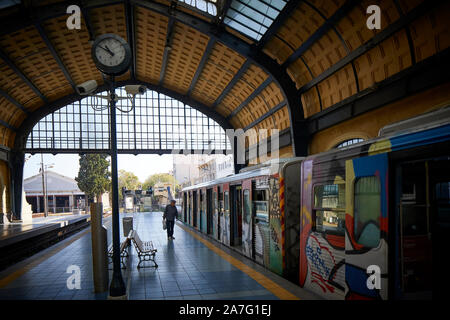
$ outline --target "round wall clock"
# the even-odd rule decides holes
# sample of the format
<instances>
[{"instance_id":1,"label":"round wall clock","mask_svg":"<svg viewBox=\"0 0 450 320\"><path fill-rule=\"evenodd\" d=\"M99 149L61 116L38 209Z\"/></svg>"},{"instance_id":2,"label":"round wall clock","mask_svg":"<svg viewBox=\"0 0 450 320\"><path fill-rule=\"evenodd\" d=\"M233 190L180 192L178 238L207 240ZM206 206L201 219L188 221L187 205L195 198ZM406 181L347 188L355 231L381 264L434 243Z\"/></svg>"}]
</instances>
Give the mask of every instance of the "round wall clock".
<instances>
[{"instance_id":1,"label":"round wall clock","mask_svg":"<svg viewBox=\"0 0 450 320\"><path fill-rule=\"evenodd\" d=\"M131 50L129 44L121 37L115 34L104 34L96 38L92 46L92 57L95 64L98 69L105 74L112 76L117 76L126 72L131 64Z\"/></svg>"}]
</instances>

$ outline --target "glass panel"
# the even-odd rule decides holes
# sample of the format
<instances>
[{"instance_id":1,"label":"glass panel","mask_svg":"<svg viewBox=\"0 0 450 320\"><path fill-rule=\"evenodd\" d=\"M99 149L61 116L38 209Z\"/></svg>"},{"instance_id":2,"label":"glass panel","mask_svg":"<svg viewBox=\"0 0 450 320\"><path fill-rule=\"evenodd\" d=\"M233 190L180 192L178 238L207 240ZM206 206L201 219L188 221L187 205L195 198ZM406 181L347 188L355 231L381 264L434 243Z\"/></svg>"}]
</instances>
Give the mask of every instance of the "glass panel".
<instances>
[{"instance_id":1,"label":"glass panel","mask_svg":"<svg viewBox=\"0 0 450 320\"><path fill-rule=\"evenodd\" d=\"M275 1L267 0L233 0L229 9L228 9L224 23L230 27L258 41L272 24L286 4L286 1L280 0Z\"/></svg>"},{"instance_id":2,"label":"glass panel","mask_svg":"<svg viewBox=\"0 0 450 320\"><path fill-rule=\"evenodd\" d=\"M406 204L403 203L401 208L402 214L403 236L408 236L427 235L427 220L426 209L424 205Z\"/></svg>"},{"instance_id":3,"label":"glass panel","mask_svg":"<svg viewBox=\"0 0 450 320\"><path fill-rule=\"evenodd\" d=\"M316 210L316 222L315 231L320 232L330 231L336 234L340 235L344 235L345 225L345 212L318 210Z\"/></svg>"},{"instance_id":4,"label":"glass panel","mask_svg":"<svg viewBox=\"0 0 450 320\"><path fill-rule=\"evenodd\" d=\"M321 232L330 231L339 235L344 235L345 221L345 184L335 184L331 185L320 185L315 187L314 190L315 220L315 231Z\"/></svg>"},{"instance_id":5,"label":"glass panel","mask_svg":"<svg viewBox=\"0 0 450 320\"><path fill-rule=\"evenodd\" d=\"M340 143L334 148L341 148L349 146L363 141L365 140L360 138L356 138L354 139L350 139Z\"/></svg>"},{"instance_id":6,"label":"glass panel","mask_svg":"<svg viewBox=\"0 0 450 320\"><path fill-rule=\"evenodd\" d=\"M209 14L214 16L217 15L216 0L179 0L179 2L181 2L187 5L195 8L201 11Z\"/></svg>"},{"instance_id":7,"label":"glass panel","mask_svg":"<svg viewBox=\"0 0 450 320\"><path fill-rule=\"evenodd\" d=\"M373 176L371 177L364 177L357 180L355 184L355 196L354 219L354 227L355 239L358 243L367 247L377 247L380 240L380 229L379 222L381 211L381 189L380 182L378 177Z\"/></svg>"},{"instance_id":8,"label":"glass panel","mask_svg":"<svg viewBox=\"0 0 450 320\"><path fill-rule=\"evenodd\" d=\"M339 209L345 209L345 184L336 184L332 185L321 185L314 188L314 202L316 208Z\"/></svg>"},{"instance_id":9,"label":"glass panel","mask_svg":"<svg viewBox=\"0 0 450 320\"><path fill-rule=\"evenodd\" d=\"M153 91L148 90L144 95L136 96L135 107L131 112L117 112L117 126L118 148L123 150L144 149L167 149L171 150L196 149L205 149L225 150L230 148L225 132L216 122L191 107L171 98ZM56 149L109 149L109 116L106 100L88 97L78 102L66 106L47 116L36 124L29 136L28 151L39 148L51 148L54 141ZM119 103L119 109L129 110L130 101L122 99ZM117 89L119 96L126 96L124 89ZM95 104L95 110L91 107ZM80 139L82 143L80 148Z\"/></svg>"},{"instance_id":10,"label":"glass panel","mask_svg":"<svg viewBox=\"0 0 450 320\"><path fill-rule=\"evenodd\" d=\"M256 216L262 218L267 218L268 216L268 202L266 201L254 201Z\"/></svg>"},{"instance_id":11,"label":"glass panel","mask_svg":"<svg viewBox=\"0 0 450 320\"><path fill-rule=\"evenodd\" d=\"M228 191L224 193L224 210L227 211L229 210L229 195Z\"/></svg>"}]
</instances>

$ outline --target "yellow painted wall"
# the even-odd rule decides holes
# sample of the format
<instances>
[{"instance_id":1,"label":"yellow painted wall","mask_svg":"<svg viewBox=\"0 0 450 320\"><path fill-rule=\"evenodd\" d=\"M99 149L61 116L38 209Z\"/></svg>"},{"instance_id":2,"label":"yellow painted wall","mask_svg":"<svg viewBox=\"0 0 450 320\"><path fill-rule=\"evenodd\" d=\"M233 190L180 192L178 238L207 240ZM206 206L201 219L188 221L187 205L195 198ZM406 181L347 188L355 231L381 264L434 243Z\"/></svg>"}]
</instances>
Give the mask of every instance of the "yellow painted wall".
<instances>
[{"instance_id":1,"label":"yellow painted wall","mask_svg":"<svg viewBox=\"0 0 450 320\"><path fill-rule=\"evenodd\" d=\"M0 214L5 214L10 212L10 188L9 169L8 165L4 161L0 161Z\"/></svg>"},{"instance_id":2,"label":"yellow painted wall","mask_svg":"<svg viewBox=\"0 0 450 320\"><path fill-rule=\"evenodd\" d=\"M443 107L450 104L450 83L445 84L417 94L354 118L319 132L314 135L309 146L309 154L314 154L326 151L334 147L339 143L352 138L360 138L367 139L377 137L380 129L387 125L422 114L429 111Z\"/></svg>"},{"instance_id":3,"label":"yellow painted wall","mask_svg":"<svg viewBox=\"0 0 450 320\"><path fill-rule=\"evenodd\" d=\"M292 146L287 146L280 149L279 148L279 153L278 158L289 158L293 157ZM270 153L269 156L264 156L258 157L256 163L249 163L248 167L249 166L250 166L263 163L267 161L272 160L271 157Z\"/></svg>"}]
</instances>

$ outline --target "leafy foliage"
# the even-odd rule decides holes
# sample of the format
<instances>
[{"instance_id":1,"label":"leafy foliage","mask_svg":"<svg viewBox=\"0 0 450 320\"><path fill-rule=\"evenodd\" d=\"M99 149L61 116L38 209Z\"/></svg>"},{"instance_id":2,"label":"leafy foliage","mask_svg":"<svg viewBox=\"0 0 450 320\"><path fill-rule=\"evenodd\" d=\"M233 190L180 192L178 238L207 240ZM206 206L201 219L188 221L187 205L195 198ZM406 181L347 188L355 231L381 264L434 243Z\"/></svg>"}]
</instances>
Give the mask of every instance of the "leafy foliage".
<instances>
[{"instance_id":1,"label":"leafy foliage","mask_svg":"<svg viewBox=\"0 0 450 320\"><path fill-rule=\"evenodd\" d=\"M119 200L121 201L123 200L123 196L121 191L124 186L127 190L136 190L141 184L137 176L131 172L130 172L123 170L119 170L118 176L119 194Z\"/></svg>"},{"instance_id":2,"label":"leafy foliage","mask_svg":"<svg viewBox=\"0 0 450 320\"><path fill-rule=\"evenodd\" d=\"M179 184L172 175L171 175L167 173L158 173L152 175L147 178L142 186L143 190L147 190L149 187L153 187L155 184L160 183L170 183L170 185L176 184L175 185L177 190L177 186L179 189Z\"/></svg>"},{"instance_id":3,"label":"leafy foliage","mask_svg":"<svg viewBox=\"0 0 450 320\"><path fill-rule=\"evenodd\" d=\"M104 154L86 154L80 156L79 162L80 166L78 176L74 179L77 181L79 189L85 193L90 198L96 198L98 203L101 199L101 195L110 190L111 184L110 180L109 163L107 159L108 155Z\"/></svg>"}]
</instances>

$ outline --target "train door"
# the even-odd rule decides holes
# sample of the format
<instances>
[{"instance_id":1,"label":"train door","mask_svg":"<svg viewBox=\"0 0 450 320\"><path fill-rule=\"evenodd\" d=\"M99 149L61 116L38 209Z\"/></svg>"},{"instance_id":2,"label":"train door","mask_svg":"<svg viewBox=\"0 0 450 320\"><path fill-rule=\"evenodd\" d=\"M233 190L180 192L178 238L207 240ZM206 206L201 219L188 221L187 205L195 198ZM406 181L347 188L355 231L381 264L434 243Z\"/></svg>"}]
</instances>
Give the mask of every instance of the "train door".
<instances>
[{"instance_id":1,"label":"train door","mask_svg":"<svg viewBox=\"0 0 450 320\"><path fill-rule=\"evenodd\" d=\"M285 164L282 169L282 175L280 178L280 209L285 232L283 242L283 256L284 254L283 268L284 276L291 281L298 284L299 278L300 232L300 173L301 161L296 161Z\"/></svg>"},{"instance_id":2,"label":"train door","mask_svg":"<svg viewBox=\"0 0 450 320\"><path fill-rule=\"evenodd\" d=\"M253 259L253 250L254 246L253 237L254 239L253 230L253 226L254 220L252 207L252 203L251 198L252 200L251 190L252 184L251 179L243 182L242 186L243 190L242 194L243 196L243 208L242 231L242 250L245 255Z\"/></svg>"},{"instance_id":3,"label":"train door","mask_svg":"<svg viewBox=\"0 0 450 320\"><path fill-rule=\"evenodd\" d=\"M397 179L399 196L397 200L399 219L399 247L398 254L399 266L397 283L401 291L396 298L417 299L432 299L432 292L444 279L434 279L432 275L445 274L445 269L440 261L442 253L449 249L444 246L448 239L450 216L449 190L450 180L450 160L446 159L432 159L417 161L404 162L397 165ZM433 279L435 283L435 288L433 288Z\"/></svg>"},{"instance_id":4,"label":"train door","mask_svg":"<svg viewBox=\"0 0 450 320\"><path fill-rule=\"evenodd\" d=\"M235 248L241 249L242 241L242 186L239 185L235 186L231 186L230 189L231 200L230 204L231 210L230 214L231 234L231 242L230 240L231 245L237 247Z\"/></svg>"},{"instance_id":5,"label":"train door","mask_svg":"<svg viewBox=\"0 0 450 320\"><path fill-rule=\"evenodd\" d=\"M212 218L213 214L212 209L213 211L213 202L212 189L207 189L206 194L206 219L207 229L206 227L207 234L212 234L213 232L213 220Z\"/></svg>"},{"instance_id":6,"label":"train door","mask_svg":"<svg viewBox=\"0 0 450 320\"><path fill-rule=\"evenodd\" d=\"M386 153L372 156L346 160L346 183L345 192L346 214L345 221L346 227L345 256L345 280L347 284L346 299L387 299L388 295L388 200L388 157ZM374 277L368 278L373 273Z\"/></svg>"},{"instance_id":7,"label":"train door","mask_svg":"<svg viewBox=\"0 0 450 320\"><path fill-rule=\"evenodd\" d=\"M231 235L230 210L230 203L229 201L230 197L229 195L230 191L229 186L228 184L224 184L224 209L222 229L222 242L227 245L231 245Z\"/></svg>"},{"instance_id":8,"label":"train door","mask_svg":"<svg viewBox=\"0 0 450 320\"><path fill-rule=\"evenodd\" d=\"M252 192L253 207L254 217L255 215L254 224L254 249L253 254L256 261L261 264L265 266L269 266L269 252L270 254L269 245L269 212L268 189L258 189L255 187Z\"/></svg>"},{"instance_id":9,"label":"train door","mask_svg":"<svg viewBox=\"0 0 450 320\"><path fill-rule=\"evenodd\" d=\"M430 163L430 176L431 212L432 219L431 223L432 255L434 256L433 263L433 274L445 275L448 270L447 259L447 255L442 253L448 252L448 239L450 232L450 156L445 159L437 160ZM444 276L444 280L437 277L433 277L433 299L445 299L447 295L449 284L449 278Z\"/></svg>"},{"instance_id":10,"label":"train door","mask_svg":"<svg viewBox=\"0 0 450 320\"><path fill-rule=\"evenodd\" d=\"M213 206L212 211L213 215L212 216L212 226L213 230L212 233L214 238L217 239L218 239L218 222L219 216L218 212L219 208L218 205L218 190L217 186L215 186L213 187L212 198L213 198L212 203Z\"/></svg>"},{"instance_id":11,"label":"train door","mask_svg":"<svg viewBox=\"0 0 450 320\"><path fill-rule=\"evenodd\" d=\"M206 207L206 193L205 189L200 189L200 219L199 223L200 227L199 229L201 232L206 234L207 230L207 226Z\"/></svg>"},{"instance_id":12,"label":"train door","mask_svg":"<svg viewBox=\"0 0 450 320\"><path fill-rule=\"evenodd\" d=\"M189 190L187 193L186 191L187 197L187 201L188 211L187 222L190 226L191 225L191 221L192 207L192 198L191 193Z\"/></svg>"},{"instance_id":13,"label":"train door","mask_svg":"<svg viewBox=\"0 0 450 320\"><path fill-rule=\"evenodd\" d=\"M223 188L224 187L220 186L218 188L218 221L217 219L218 225L218 229L217 227L218 233L218 238L216 238L220 241L223 241L223 231L222 231L224 224L224 201Z\"/></svg>"},{"instance_id":14,"label":"train door","mask_svg":"<svg viewBox=\"0 0 450 320\"><path fill-rule=\"evenodd\" d=\"M197 191L193 191L192 194L193 209L192 220L192 225L194 228L198 228L197 222L198 210L198 204L197 195Z\"/></svg>"},{"instance_id":15,"label":"train door","mask_svg":"<svg viewBox=\"0 0 450 320\"><path fill-rule=\"evenodd\" d=\"M184 192L183 195L183 220L186 224L187 220L188 203L187 195L187 192Z\"/></svg>"}]
</instances>

